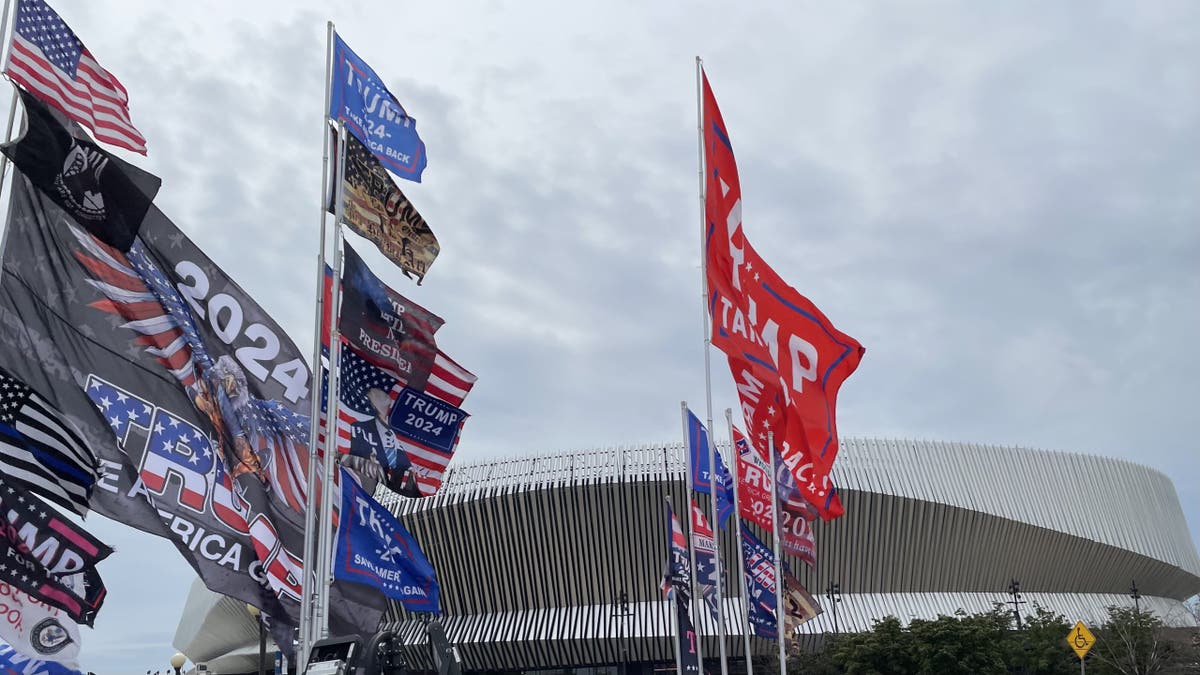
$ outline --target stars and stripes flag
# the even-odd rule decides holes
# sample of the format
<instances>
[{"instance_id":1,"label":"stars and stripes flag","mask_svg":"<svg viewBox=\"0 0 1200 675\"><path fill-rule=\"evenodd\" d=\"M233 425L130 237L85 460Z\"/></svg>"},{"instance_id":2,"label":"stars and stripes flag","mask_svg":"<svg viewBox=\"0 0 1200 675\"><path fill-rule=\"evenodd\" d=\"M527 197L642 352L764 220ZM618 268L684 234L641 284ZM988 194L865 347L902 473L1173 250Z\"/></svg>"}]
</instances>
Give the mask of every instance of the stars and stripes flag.
<instances>
[{"instance_id":1,"label":"stars and stripes flag","mask_svg":"<svg viewBox=\"0 0 1200 675\"><path fill-rule=\"evenodd\" d=\"M392 374L367 362L343 343L341 358L337 431L337 450L343 454L350 454L354 436L354 425L375 419L374 409L367 394L372 388L387 392L393 404L404 388L403 384ZM432 496L440 487L446 470L457 444L448 452L427 445L397 432L396 439L412 463L421 496ZM448 358L439 353L431 378L427 383L425 392L456 406L460 404L475 382L475 376ZM328 394L327 370L323 376L321 416L318 439L323 446Z\"/></svg>"},{"instance_id":2,"label":"stars and stripes flag","mask_svg":"<svg viewBox=\"0 0 1200 675\"><path fill-rule=\"evenodd\" d=\"M460 408L478 377L463 367L439 350L436 356L424 392Z\"/></svg>"},{"instance_id":3,"label":"stars and stripes flag","mask_svg":"<svg viewBox=\"0 0 1200 675\"><path fill-rule=\"evenodd\" d=\"M696 577L701 590L701 595L714 621L719 621L716 564L717 549L713 531L703 511L693 499L691 503L691 542L695 553L696 569Z\"/></svg>"},{"instance_id":4,"label":"stars and stripes flag","mask_svg":"<svg viewBox=\"0 0 1200 675\"><path fill-rule=\"evenodd\" d=\"M98 460L71 424L49 403L21 381L0 368L0 471L11 480L63 507L81 515L87 514L90 495L97 478Z\"/></svg>"},{"instance_id":5,"label":"stars and stripes flag","mask_svg":"<svg viewBox=\"0 0 1200 675\"><path fill-rule=\"evenodd\" d=\"M128 94L119 81L101 66L64 21L42 0L18 0L13 35L5 72L12 80L47 103L61 110L72 119L91 129L97 140L146 155L146 140L131 122Z\"/></svg>"},{"instance_id":6,"label":"stars and stripes flag","mask_svg":"<svg viewBox=\"0 0 1200 675\"><path fill-rule=\"evenodd\" d=\"M672 508L671 503L666 501L666 512L669 536L668 543L668 559L662 583L662 590L667 597L675 595L682 604L690 603L692 579L690 566L688 542L680 523Z\"/></svg>"}]
</instances>

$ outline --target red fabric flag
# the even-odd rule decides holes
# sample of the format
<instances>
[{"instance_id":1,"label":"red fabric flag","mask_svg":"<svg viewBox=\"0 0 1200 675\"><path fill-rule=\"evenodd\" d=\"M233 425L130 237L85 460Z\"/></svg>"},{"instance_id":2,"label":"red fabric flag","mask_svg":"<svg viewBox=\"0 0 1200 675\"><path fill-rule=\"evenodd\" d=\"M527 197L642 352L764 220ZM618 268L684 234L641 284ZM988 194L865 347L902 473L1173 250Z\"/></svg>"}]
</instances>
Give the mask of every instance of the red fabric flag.
<instances>
[{"instance_id":1,"label":"red fabric flag","mask_svg":"<svg viewBox=\"0 0 1200 675\"><path fill-rule=\"evenodd\" d=\"M64 112L72 119L92 130L97 140L146 155L146 141L130 120L128 93L115 76L103 68L61 18L43 0L19 0L17 10L8 61L4 72L15 82L40 99Z\"/></svg>"},{"instance_id":2,"label":"red fabric flag","mask_svg":"<svg viewBox=\"0 0 1200 675\"><path fill-rule=\"evenodd\" d=\"M703 81L703 129L706 179L705 242L709 310L712 317L712 343L727 354L752 443L765 453L767 432L774 431L784 461L804 497L828 520L843 511L829 477L838 449L835 411L837 394L843 381L856 369L865 349L853 338L837 330L826 316L810 301L781 279L750 245L742 229L740 183L729 137L706 76Z\"/></svg>"},{"instance_id":3,"label":"red fabric flag","mask_svg":"<svg viewBox=\"0 0 1200 675\"><path fill-rule=\"evenodd\" d=\"M774 522L771 491L776 484L775 475L768 461L746 438L736 426L732 434L738 462L738 497L740 516L773 532ZM806 503L798 503L781 493L779 501L779 508L783 515L781 527L781 544L786 553L802 560L811 566L816 564L815 540L810 519L816 517L816 511Z\"/></svg>"}]
</instances>

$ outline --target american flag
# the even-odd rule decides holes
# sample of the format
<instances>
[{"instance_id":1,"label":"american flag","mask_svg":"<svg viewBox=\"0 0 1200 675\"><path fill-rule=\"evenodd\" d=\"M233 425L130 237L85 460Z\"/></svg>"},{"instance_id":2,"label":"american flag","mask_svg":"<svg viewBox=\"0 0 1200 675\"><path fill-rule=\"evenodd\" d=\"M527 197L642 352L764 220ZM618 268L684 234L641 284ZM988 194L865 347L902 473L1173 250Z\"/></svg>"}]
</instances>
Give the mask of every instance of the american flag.
<instances>
[{"instance_id":1,"label":"american flag","mask_svg":"<svg viewBox=\"0 0 1200 675\"><path fill-rule=\"evenodd\" d=\"M436 356L426 385L425 392L457 407L461 407L463 402L477 380L477 376L473 374L451 359L439 350Z\"/></svg>"},{"instance_id":2,"label":"american flag","mask_svg":"<svg viewBox=\"0 0 1200 675\"><path fill-rule=\"evenodd\" d=\"M20 380L0 369L0 470L4 475L49 500L81 515L87 514L89 497L97 478L98 461L91 450L66 419L56 409Z\"/></svg>"},{"instance_id":3,"label":"american flag","mask_svg":"<svg viewBox=\"0 0 1200 675\"><path fill-rule=\"evenodd\" d=\"M64 21L42 0L18 0L15 26L5 72L15 82L42 100L66 113L69 117L91 129L98 140L146 155L146 141L132 123L128 107L128 95L121 83L100 65Z\"/></svg>"},{"instance_id":4,"label":"american flag","mask_svg":"<svg viewBox=\"0 0 1200 675\"><path fill-rule=\"evenodd\" d=\"M337 434L337 450L342 453L350 453L353 425L375 418L374 410L367 396L369 390L378 389L388 393L393 402L404 388L402 383L389 373L369 363L343 343L341 353ZM422 496L432 496L440 488L444 474L452 455L418 442L398 432L396 437L412 463ZM460 405L476 380L475 376L439 352L425 392L456 406ZM328 371L323 373L321 417L318 439L323 446L328 396Z\"/></svg>"},{"instance_id":5,"label":"american flag","mask_svg":"<svg viewBox=\"0 0 1200 675\"><path fill-rule=\"evenodd\" d=\"M666 503L668 527L670 534L668 542L668 559L661 586L664 594L668 597L677 592L683 603L690 602L691 592L691 574L687 539L669 501Z\"/></svg>"}]
</instances>

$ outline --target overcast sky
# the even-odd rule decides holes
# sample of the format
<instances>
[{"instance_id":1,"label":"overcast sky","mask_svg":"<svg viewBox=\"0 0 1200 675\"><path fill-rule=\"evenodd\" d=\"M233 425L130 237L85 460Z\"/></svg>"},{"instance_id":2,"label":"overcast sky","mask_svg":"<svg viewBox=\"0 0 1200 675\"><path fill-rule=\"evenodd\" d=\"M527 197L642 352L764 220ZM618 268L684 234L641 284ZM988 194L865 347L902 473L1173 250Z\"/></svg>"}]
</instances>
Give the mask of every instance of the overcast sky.
<instances>
[{"instance_id":1,"label":"overcast sky","mask_svg":"<svg viewBox=\"0 0 1200 675\"><path fill-rule=\"evenodd\" d=\"M868 349L858 371L841 390L841 435L983 442L1100 454L1142 462L1173 477L1195 539L1200 540L1200 472L1196 428L1200 355L1200 6L1193 2L820 3L604 2L179 2L51 0L93 53L129 90L134 121L149 140L150 156L134 161L164 178L157 204L304 345L311 344L320 179L326 20L378 71L416 120L430 156L424 184L401 186L433 227L444 248L422 287L416 287L364 243L357 248L395 288L445 318L438 344L481 378L466 407L473 414L458 452L460 460L680 438L679 400L703 410L704 386L699 265L694 56L703 56L740 164L746 234L777 270ZM96 517L88 523L119 552L101 566L111 592L94 631L84 629L83 666L104 675L164 669L191 573L169 544ZM714 357L714 403L718 413L736 401L723 361Z\"/></svg>"}]
</instances>

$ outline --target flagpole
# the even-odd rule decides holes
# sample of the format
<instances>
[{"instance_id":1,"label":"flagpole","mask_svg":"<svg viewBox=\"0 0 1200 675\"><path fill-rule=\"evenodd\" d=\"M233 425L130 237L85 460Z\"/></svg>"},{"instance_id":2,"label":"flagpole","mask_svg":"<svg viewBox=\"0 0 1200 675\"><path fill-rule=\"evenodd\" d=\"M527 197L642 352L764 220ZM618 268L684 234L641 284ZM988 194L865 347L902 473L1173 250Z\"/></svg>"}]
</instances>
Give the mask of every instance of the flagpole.
<instances>
[{"instance_id":1,"label":"flagpole","mask_svg":"<svg viewBox=\"0 0 1200 675\"><path fill-rule=\"evenodd\" d=\"M711 339L707 303L708 289L707 285L706 222L705 208L706 204L703 121L702 61L698 55L696 61L698 151L698 173L701 232L700 240L701 244L702 328L704 348L705 387L706 399L706 427L709 431L708 442L711 498L710 503L710 518L712 523L715 549L714 561L716 581L718 638L721 675L728 675L728 667L725 642L726 632L722 591L723 572L720 555L719 531L720 525L717 519L717 504L716 493L718 479L714 457L716 453L713 426L710 351Z\"/></svg>"},{"instance_id":2,"label":"flagpole","mask_svg":"<svg viewBox=\"0 0 1200 675\"><path fill-rule=\"evenodd\" d=\"M676 672L680 675L682 675L682 661L679 618L677 606L678 600L675 594L678 590L672 589L673 593L668 599L669 608L676 637L675 641ZM670 560L673 559L673 552L670 544L673 536L672 523L669 518L667 523L668 539L668 573L672 572ZM674 512L670 496L666 494L665 499L669 509L669 514Z\"/></svg>"},{"instance_id":3,"label":"flagpole","mask_svg":"<svg viewBox=\"0 0 1200 675\"><path fill-rule=\"evenodd\" d=\"M702 634L700 630L701 620L701 612L699 608L703 608L703 602L697 590L698 584L698 573L695 552L692 542L692 533L694 529L691 507L695 500L695 487L692 479L693 473L688 433L688 407L685 400L681 404L681 411L684 441L684 450L686 461L686 482L688 490L687 519L687 540L691 573L691 599L692 611L696 618L695 623L697 635L697 654L703 674L703 662ZM710 477L710 486L712 482Z\"/></svg>"},{"instance_id":4,"label":"flagpole","mask_svg":"<svg viewBox=\"0 0 1200 675\"><path fill-rule=\"evenodd\" d=\"M335 468L338 452L337 448L341 345L338 319L340 311L340 286L343 260L341 223L344 210L344 176L346 161L347 133L344 122L339 122L338 129L339 158L335 178L335 204L334 247L335 263L332 277L330 335L330 354L327 410L327 432L325 438L325 455L322 508L319 525L320 557L323 575L320 584L323 612L317 629L321 638L328 637L330 615L329 606L330 588L333 582L331 565L333 537L331 529L333 519Z\"/></svg>"},{"instance_id":5,"label":"flagpole","mask_svg":"<svg viewBox=\"0 0 1200 675\"><path fill-rule=\"evenodd\" d=\"M785 628L786 624L783 608L783 561L781 551L781 528L782 514L779 503L779 495L775 485L777 478L775 469L776 449L774 442L774 433L772 429L768 434L768 444L773 477L771 495L773 522L773 548L776 561L775 582L777 633L780 664L780 672L786 672L786 641Z\"/></svg>"},{"instance_id":6,"label":"flagpole","mask_svg":"<svg viewBox=\"0 0 1200 675\"><path fill-rule=\"evenodd\" d=\"M0 47L4 53L4 63L7 67L9 51L11 51L12 31L10 24L13 0L5 0L2 17L0 17L0 34L3 38L3 43ZM12 141L18 98L18 92L16 83L10 82L12 88L7 125L4 143L8 143ZM0 154L0 197L2 197L4 189L4 182L7 175L10 161L7 155ZM10 224L6 221L3 227L3 231L0 235L0 260L6 248Z\"/></svg>"},{"instance_id":7,"label":"flagpole","mask_svg":"<svg viewBox=\"0 0 1200 675\"><path fill-rule=\"evenodd\" d=\"M743 525L740 513L739 476L740 463L737 449L733 446L734 430L731 409L726 408L725 412L731 443L733 489L734 513L736 527L737 549L741 552L742 532ZM742 590L742 605L745 616L745 621L741 627L744 641L745 663L748 675L753 675L753 665L751 653L751 641L750 636L752 631L749 627L749 597L750 589L746 580L745 555L738 555Z\"/></svg>"},{"instance_id":8,"label":"flagpole","mask_svg":"<svg viewBox=\"0 0 1200 675\"><path fill-rule=\"evenodd\" d=\"M328 110L330 105L332 82L332 53L334 25L331 21L327 23L324 108L322 114L323 157L322 162L322 183L320 201L319 249L317 259L317 293L314 323L314 350L312 362L310 394L311 398L308 473L306 483L305 535L303 556L305 571L302 581L302 608L300 620L300 660L298 667L303 669L307 663L309 650L313 641L314 599L314 585L317 580L316 557L316 514L317 476L319 456L318 446L321 399L321 341L324 304L325 250L327 236L326 221L327 197L329 189L329 171L330 139Z\"/></svg>"}]
</instances>

